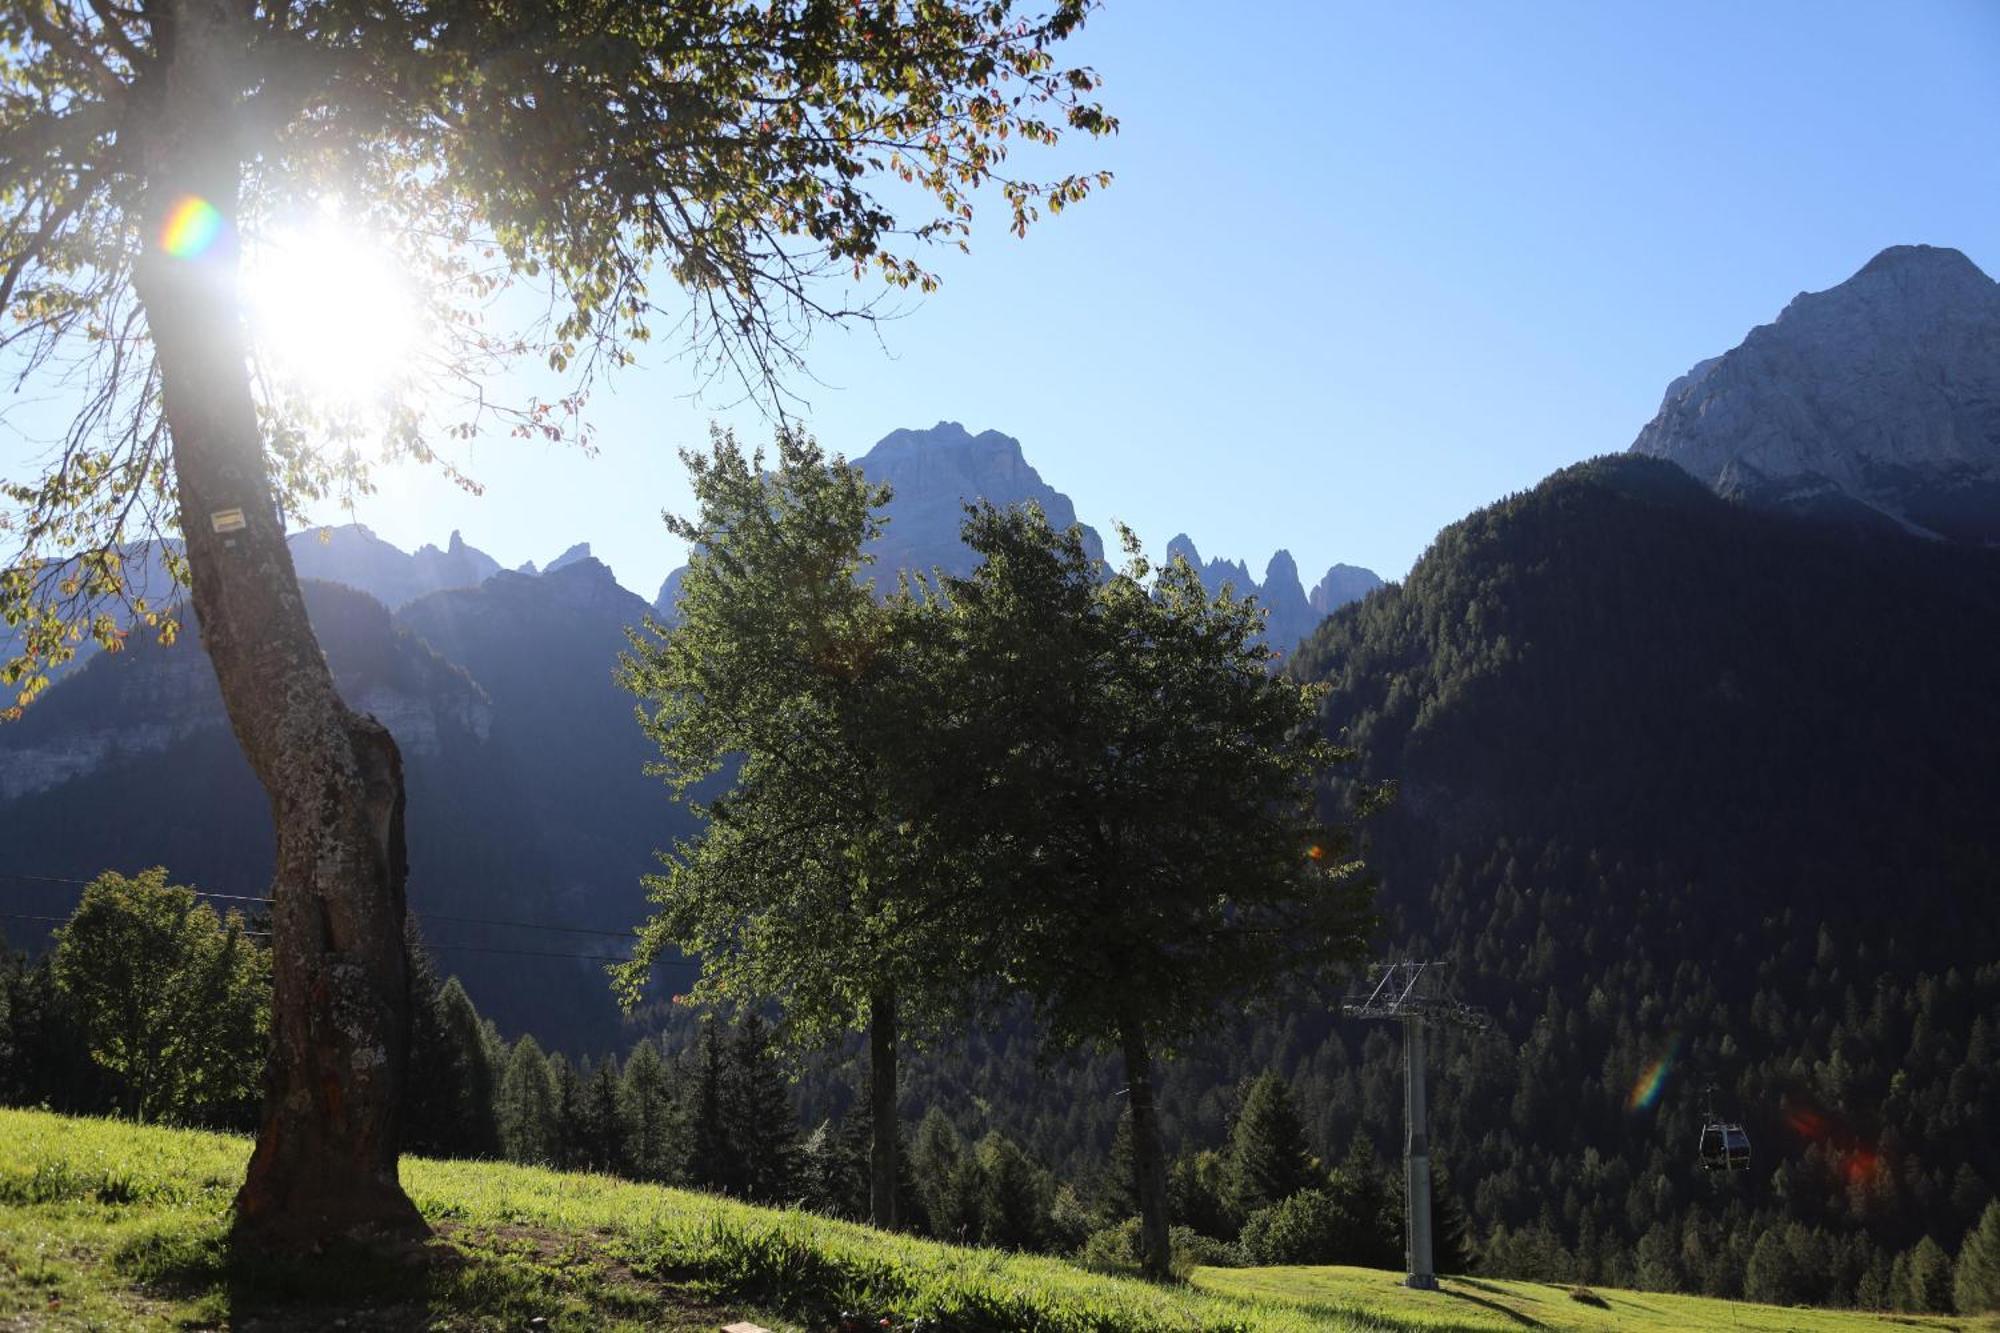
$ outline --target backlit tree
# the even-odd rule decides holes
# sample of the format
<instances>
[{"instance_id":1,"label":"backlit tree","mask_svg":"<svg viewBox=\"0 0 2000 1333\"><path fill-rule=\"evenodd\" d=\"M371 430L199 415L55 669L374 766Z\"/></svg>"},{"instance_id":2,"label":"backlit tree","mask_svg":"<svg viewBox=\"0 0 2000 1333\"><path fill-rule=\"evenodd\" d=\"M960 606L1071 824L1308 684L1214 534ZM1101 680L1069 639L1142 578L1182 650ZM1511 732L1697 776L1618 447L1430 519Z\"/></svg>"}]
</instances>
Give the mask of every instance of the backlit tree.
<instances>
[{"instance_id":1,"label":"backlit tree","mask_svg":"<svg viewBox=\"0 0 2000 1333\"><path fill-rule=\"evenodd\" d=\"M263 1121L236 1211L240 1238L304 1246L358 1228L413 1232L423 1226L395 1176L409 1024L403 943L405 861L401 756L385 728L341 702L306 617L284 531L315 500L367 490L369 436L384 460L437 460L438 441L498 426L541 438L577 438L583 392L661 327L691 341L703 371L770 387L818 322L868 314L868 282L929 289L918 247L964 240L982 186L1002 193L1016 230L1082 197L1101 176L1027 181L1007 167L1009 145L1108 131L1090 71L1059 66L1051 49L1082 23L1091 0L1056 0L1026 16L1009 0L556 0L524 6L477 0L29 0L0 10L0 361L19 382L64 395L75 415L37 474L9 480L0 608L20 639L5 672L25 704L84 635L114 645L126 624L172 612L133 584L125 559L138 539L172 533L169 569L187 587L236 737L269 798L276 829L273 1040ZM431 352L358 412L328 410L277 384L245 331L243 268L293 218L338 201L344 226L373 237L419 285ZM500 408L489 377L522 355L544 359L562 387Z\"/></svg>"}]
</instances>

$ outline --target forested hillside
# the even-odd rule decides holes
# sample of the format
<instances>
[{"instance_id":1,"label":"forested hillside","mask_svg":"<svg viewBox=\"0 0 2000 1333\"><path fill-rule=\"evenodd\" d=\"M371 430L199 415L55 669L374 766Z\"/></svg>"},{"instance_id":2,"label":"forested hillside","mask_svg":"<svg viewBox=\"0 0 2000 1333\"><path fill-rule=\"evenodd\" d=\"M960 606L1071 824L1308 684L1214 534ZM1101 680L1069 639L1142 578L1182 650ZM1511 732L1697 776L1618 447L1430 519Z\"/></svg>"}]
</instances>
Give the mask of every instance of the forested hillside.
<instances>
[{"instance_id":1,"label":"forested hillside","mask_svg":"<svg viewBox=\"0 0 2000 1333\"><path fill-rule=\"evenodd\" d=\"M1444 530L1408 580L1336 615L1300 650L1293 670L1332 685L1323 717L1363 753L1358 781L1395 780L1400 799L1371 823L1370 855L1391 920L1388 948L1456 961L1462 990L1498 1015L1498 1037L1449 1047L1435 1112L1442 1157L1461 1169L1480 1225L1537 1229L1529 1249L1571 1249L1596 1276L1676 1276L1692 1285L1733 1291L1759 1250L1790 1249L1799 1284L1883 1282L1891 1257L1929 1236L1950 1248L2000 1184L2000 1072L1993 1047L2000 1018L2000 920L1990 909L2000 858L2000 696L1991 687L2000 631L2000 555L1754 513L1716 499L1673 466L1627 457L1582 464ZM1716 1185L1693 1167L1702 1084L1749 1127L1758 1154L1744 1178ZM1648 1105L1640 1079L1664 1059L1663 1092ZM1371 1069L1394 1056L1381 1044L1360 1054Z\"/></svg>"},{"instance_id":2,"label":"forested hillside","mask_svg":"<svg viewBox=\"0 0 2000 1333\"><path fill-rule=\"evenodd\" d=\"M1990 684L2000 633L2000 555L1754 512L1715 497L1672 465L1629 456L1579 465L1444 530L1408 579L1336 614L1290 666L1330 685L1324 724L1362 750L1339 803L1361 785L1393 780L1398 799L1365 826L1386 917L1383 953L1453 960L1460 994L1495 1013L1491 1036L1449 1038L1434 1059L1434 1150L1468 1209L1489 1270L1797 1300L1899 1301L1913 1269L1951 1252L2000 1185L2000 921L1989 907L2000 866L2000 701ZM1163 1073L1162 1103L1175 1153L1221 1148L1247 1081L1272 1066L1288 1073L1321 1159L1341 1161L1358 1128L1388 1161L1401 1149L1400 1047L1391 1029L1339 1018L1332 994L1185 1053ZM912 1063L905 1113L945 1106L967 1132L998 1126L1076 1180L1102 1173L1122 1104L1111 1061L1040 1067L1031 1037L1008 1025ZM1741 1177L1709 1179L1694 1160L1703 1086L1713 1080L1720 1110L1748 1126L1755 1157ZM839 1108L843 1075L807 1079L808 1110Z\"/></svg>"}]
</instances>

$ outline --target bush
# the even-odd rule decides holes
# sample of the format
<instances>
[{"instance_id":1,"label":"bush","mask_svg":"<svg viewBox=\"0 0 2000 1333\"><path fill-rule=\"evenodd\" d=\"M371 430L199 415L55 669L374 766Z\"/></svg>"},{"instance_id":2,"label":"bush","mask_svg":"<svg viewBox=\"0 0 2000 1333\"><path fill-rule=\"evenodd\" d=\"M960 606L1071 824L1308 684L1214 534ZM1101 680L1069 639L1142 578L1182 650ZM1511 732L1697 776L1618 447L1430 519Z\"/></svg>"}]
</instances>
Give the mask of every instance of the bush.
<instances>
[{"instance_id":1,"label":"bush","mask_svg":"<svg viewBox=\"0 0 2000 1333\"><path fill-rule=\"evenodd\" d=\"M1233 1242L1218 1239L1186 1226L1175 1226L1170 1229L1170 1243L1173 1270L1178 1272L1199 1267L1245 1267L1249 1260L1240 1246Z\"/></svg>"},{"instance_id":2,"label":"bush","mask_svg":"<svg viewBox=\"0 0 2000 1333\"><path fill-rule=\"evenodd\" d=\"M1257 1264L1324 1264L1339 1261L1343 1239L1351 1229L1343 1210L1328 1192L1307 1189L1249 1215L1242 1228L1241 1248L1250 1261Z\"/></svg>"},{"instance_id":3,"label":"bush","mask_svg":"<svg viewBox=\"0 0 2000 1333\"><path fill-rule=\"evenodd\" d=\"M1076 1253L1076 1261L1083 1266L1100 1271L1122 1273L1134 1271L1141 1266L1141 1226L1139 1218L1130 1218L1092 1233ZM1182 1279L1196 1267L1243 1267L1249 1262L1239 1245L1211 1238L1182 1225L1170 1228L1171 1273Z\"/></svg>"},{"instance_id":4,"label":"bush","mask_svg":"<svg viewBox=\"0 0 2000 1333\"><path fill-rule=\"evenodd\" d=\"M1123 1271L1137 1266L1140 1260L1140 1219L1133 1217L1091 1233L1076 1253L1077 1261L1087 1267L1101 1271Z\"/></svg>"}]
</instances>

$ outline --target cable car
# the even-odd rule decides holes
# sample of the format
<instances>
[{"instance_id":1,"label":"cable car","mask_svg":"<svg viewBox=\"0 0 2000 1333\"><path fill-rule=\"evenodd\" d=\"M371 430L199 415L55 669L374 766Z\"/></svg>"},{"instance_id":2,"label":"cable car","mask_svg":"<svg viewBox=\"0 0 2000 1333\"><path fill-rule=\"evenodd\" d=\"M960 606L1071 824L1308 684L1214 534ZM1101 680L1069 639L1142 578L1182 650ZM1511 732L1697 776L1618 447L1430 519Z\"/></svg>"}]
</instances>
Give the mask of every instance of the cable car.
<instances>
[{"instance_id":1,"label":"cable car","mask_svg":"<svg viewBox=\"0 0 2000 1333\"><path fill-rule=\"evenodd\" d=\"M1709 1172L1747 1170L1751 1156L1751 1145L1747 1133L1740 1124L1719 1119L1713 1109L1713 1085L1705 1098L1704 1120L1700 1133L1698 1148L1699 1162Z\"/></svg>"}]
</instances>

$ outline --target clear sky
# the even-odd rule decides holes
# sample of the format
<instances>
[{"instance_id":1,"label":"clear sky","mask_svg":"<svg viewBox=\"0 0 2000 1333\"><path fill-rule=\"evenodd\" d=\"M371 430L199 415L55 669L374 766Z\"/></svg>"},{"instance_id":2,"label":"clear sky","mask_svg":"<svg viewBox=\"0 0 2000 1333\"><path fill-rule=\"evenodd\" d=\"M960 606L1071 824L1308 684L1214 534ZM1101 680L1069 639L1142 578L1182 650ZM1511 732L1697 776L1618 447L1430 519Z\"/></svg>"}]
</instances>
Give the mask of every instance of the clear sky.
<instances>
[{"instance_id":1,"label":"clear sky","mask_svg":"<svg viewBox=\"0 0 2000 1333\"><path fill-rule=\"evenodd\" d=\"M1107 0L1075 50L1105 75L1104 101L1124 122L1118 138L1014 161L1039 175L1069 164L1113 169L1113 187L1019 241L990 207L970 257L937 256L946 285L875 334L823 332L813 346L806 419L826 446L856 456L891 429L949 419L1010 434L1088 523L1129 522L1156 549L1185 529L1205 555L1247 559L1256 574L1277 546L1292 550L1308 582L1337 560L1401 577L1440 527L1579 458L1624 448L1656 409L1666 382L1773 317L1794 294L1837 284L1887 244L1953 245L2000 274L2000 2L1981 0L1863 3L1286 3ZM395 477L355 516L406 549L456 529L504 562L542 561L582 539L648 599L680 556L657 516L687 500L676 447L703 443L712 416L763 435L756 413L693 400L686 365L664 360L626 372L596 403L597 457L503 440L479 447L470 463L487 494L467 499L432 477ZM0 475L17 463L19 444L0 439Z\"/></svg>"}]
</instances>

